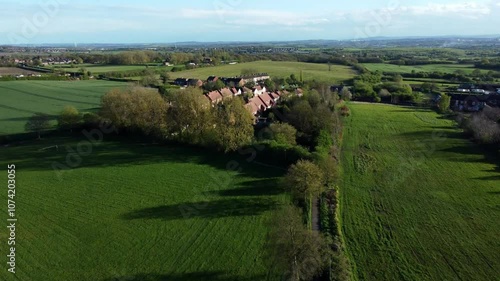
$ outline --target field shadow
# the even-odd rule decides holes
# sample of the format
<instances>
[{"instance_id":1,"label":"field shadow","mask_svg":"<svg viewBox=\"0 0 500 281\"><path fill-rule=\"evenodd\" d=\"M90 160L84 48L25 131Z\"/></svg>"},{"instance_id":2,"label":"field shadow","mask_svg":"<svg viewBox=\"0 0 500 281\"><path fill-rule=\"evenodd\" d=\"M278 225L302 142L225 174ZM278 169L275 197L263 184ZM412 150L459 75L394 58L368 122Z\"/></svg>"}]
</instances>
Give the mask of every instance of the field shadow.
<instances>
[{"instance_id":1,"label":"field shadow","mask_svg":"<svg viewBox=\"0 0 500 281\"><path fill-rule=\"evenodd\" d=\"M123 276L113 277L107 278L101 281L247 281L266 280L266 276L262 275L252 276L238 276L230 274L223 272L210 272L197 272L178 274L141 274L130 276Z\"/></svg>"},{"instance_id":2,"label":"field shadow","mask_svg":"<svg viewBox=\"0 0 500 281\"><path fill-rule=\"evenodd\" d=\"M239 184L241 187L235 189L223 190L207 192L207 195L214 195L230 197L253 196L270 196L279 195L285 192L285 190L278 179L263 179L257 180L244 182Z\"/></svg>"},{"instance_id":3,"label":"field shadow","mask_svg":"<svg viewBox=\"0 0 500 281\"><path fill-rule=\"evenodd\" d=\"M265 212L276 208L279 204L276 200L265 198L252 198L250 199L226 199L211 201L190 202L178 204L168 205L139 209L122 215L120 219L127 220L142 220L146 219L175 220L194 218L217 218L230 217L253 216L260 215Z\"/></svg>"},{"instance_id":4,"label":"field shadow","mask_svg":"<svg viewBox=\"0 0 500 281\"><path fill-rule=\"evenodd\" d=\"M50 136L40 141L31 141L7 147L0 147L0 152L10 163L14 163L24 170L39 171L54 170L54 165L65 168L58 168L63 172L83 168L104 168L112 166L121 166L126 167L162 163L190 163L202 165L207 165L226 172L234 171L239 175L257 178L268 178L281 177L286 171L277 168L265 167L247 161L249 156L237 153L225 154L211 149L170 144L156 144L139 140L130 140L124 141L124 137L118 137L106 136L106 142L92 144L83 138L65 137L54 137Z\"/></svg>"}]
</instances>

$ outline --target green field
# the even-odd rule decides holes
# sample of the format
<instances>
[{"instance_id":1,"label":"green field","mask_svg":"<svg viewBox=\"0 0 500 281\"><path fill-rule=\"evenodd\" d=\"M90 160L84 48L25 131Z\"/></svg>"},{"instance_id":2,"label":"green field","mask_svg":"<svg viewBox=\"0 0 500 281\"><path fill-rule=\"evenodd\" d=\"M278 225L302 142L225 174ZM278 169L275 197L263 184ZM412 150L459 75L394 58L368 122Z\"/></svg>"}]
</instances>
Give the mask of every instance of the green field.
<instances>
[{"instance_id":1,"label":"green field","mask_svg":"<svg viewBox=\"0 0 500 281\"><path fill-rule=\"evenodd\" d=\"M458 70L462 70L468 74L472 73L475 69L473 65L459 64L437 64L427 65L405 66L400 66L391 64L377 63L365 63L361 64L369 70L373 72L375 71L397 73L411 73L413 70L417 72L432 72L436 71L446 73L453 73ZM482 70L486 73L487 71Z\"/></svg>"},{"instance_id":2,"label":"green field","mask_svg":"<svg viewBox=\"0 0 500 281\"><path fill-rule=\"evenodd\" d=\"M83 68L89 71L93 74L101 74L111 72L135 71L149 69L159 69L159 68L170 71L174 67L152 67L154 66L147 67L144 65L119 65L115 66L111 65L109 66L95 65L85 65L83 66L79 66L71 68L72 67L66 68L68 67L61 68L56 67L53 69L62 69L68 72L79 72Z\"/></svg>"},{"instance_id":3,"label":"green field","mask_svg":"<svg viewBox=\"0 0 500 281\"><path fill-rule=\"evenodd\" d=\"M197 69L171 73L171 78L195 78L203 80L206 80L209 76L214 75L221 77L231 77L241 75L241 71L244 69L254 69L259 72L268 73L272 77L288 77L292 74L295 74L298 79L300 76L300 72L303 71L303 80L313 80L337 83L354 78L356 73L353 69L347 66L333 65L331 71L328 71L328 64L319 64L295 62L267 61L255 61L257 62L243 63L232 65L226 65L214 67L199 68Z\"/></svg>"},{"instance_id":4,"label":"green field","mask_svg":"<svg viewBox=\"0 0 500 281\"><path fill-rule=\"evenodd\" d=\"M96 81L13 81L11 82L0 82L0 99L2 102L0 105L0 135L20 133L24 132L24 126L28 118L37 112L45 113L51 115L57 115L67 105L71 105L82 111L88 111L99 107L101 96L111 89L119 87L124 87L128 84L118 82Z\"/></svg>"},{"instance_id":5,"label":"green field","mask_svg":"<svg viewBox=\"0 0 500 281\"><path fill-rule=\"evenodd\" d=\"M500 241L498 237L500 230L500 169L498 160L491 156L485 159L485 152L478 146L463 138L459 130L453 127L453 122L442 118L432 111L373 104L351 104L352 114L345 125L342 195L341 201L343 230L348 252L352 259L357 280L497 280L500 275Z\"/></svg>"},{"instance_id":6,"label":"green field","mask_svg":"<svg viewBox=\"0 0 500 281\"><path fill-rule=\"evenodd\" d=\"M232 281L279 280L263 255L268 227L266 223L273 210L288 199L278 189L283 170L249 164L239 155L226 156L201 149L147 145L131 143L121 144L110 141L94 146L90 155L82 156L82 163L76 168L58 175L52 168L53 161L66 163L67 146L77 150L77 140L58 137L7 148L0 148L2 156L0 164L6 170L7 164L15 163L17 167L17 245L18 268L15 276L7 272L5 262L0 275L0 280L44 281L49 280L79 281L144 280L150 281L171 280L182 281L201 280ZM0 251L6 262L7 234L4 226L0 234ZM241 172L226 170L228 163L240 163ZM7 204L7 192L1 192L0 201ZM60 149L40 149L58 144ZM7 183L7 173L2 173L1 180Z\"/></svg>"}]
</instances>

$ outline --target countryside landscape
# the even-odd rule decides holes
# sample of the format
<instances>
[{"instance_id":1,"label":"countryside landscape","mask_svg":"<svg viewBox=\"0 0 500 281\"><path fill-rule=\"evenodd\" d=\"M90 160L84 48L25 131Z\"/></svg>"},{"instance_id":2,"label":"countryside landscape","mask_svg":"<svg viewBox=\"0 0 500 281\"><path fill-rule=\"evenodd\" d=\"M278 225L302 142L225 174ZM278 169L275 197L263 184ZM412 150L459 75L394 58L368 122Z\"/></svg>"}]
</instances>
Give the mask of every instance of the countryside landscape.
<instances>
[{"instance_id":1,"label":"countryside landscape","mask_svg":"<svg viewBox=\"0 0 500 281\"><path fill-rule=\"evenodd\" d=\"M0 20L8 28L0 29L0 149L1 183L0 280L12 281L263 281L500 280L500 75L500 35L495 35L500 6L490 1L420 3L389 5L380 1L341 4L340 8L316 0L309 3L223 2L207 3L100 2L90 1L85 4L28 0L25 4L5 3L11 14ZM268 10L255 9L256 5L267 5ZM237 17L233 11L244 11L245 16ZM468 13L481 14L480 18L462 15ZM159 30L159 23L173 23Z\"/></svg>"}]
</instances>

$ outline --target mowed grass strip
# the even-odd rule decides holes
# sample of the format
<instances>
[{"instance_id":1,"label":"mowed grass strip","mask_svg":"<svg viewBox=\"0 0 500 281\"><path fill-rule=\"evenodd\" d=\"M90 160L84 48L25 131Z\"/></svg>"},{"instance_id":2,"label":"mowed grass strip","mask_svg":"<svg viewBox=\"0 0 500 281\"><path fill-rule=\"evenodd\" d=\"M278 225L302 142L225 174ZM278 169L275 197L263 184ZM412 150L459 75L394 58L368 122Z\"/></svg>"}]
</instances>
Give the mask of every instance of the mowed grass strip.
<instances>
[{"instance_id":1,"label":"mowed grass strip","mask_svg":"<svg viewBox=\"0 0 500 281\"><path fill-rule=\"evenodd\" d=\"M495 154L483 150L463 137L462 133L448 120L431 111L384 105L351 103L352 115L345 125L342 189L342 220L347 249L353 261L356 279L361 280L497 280L500 275L500 243L498 239L500 210L500 169L497 160L484 156Z\"/></svg>"},{"instance_id":2,"label":"mowed grass strip","mask_svg":"<svg viewBox=\"0 0 500 281\"><path fill-rule=\"evenodd\" d=\"M30 116L37 112L48 114L54 116L61 112L65 106L70 105L75 107L81 111L89 111L98 108L100 104L100 99L105 93L114 88L126 87L127 84L118 82L98 81L10 81L8 82L0 82L0 135L14 134L24 132L24 126Z\"/></svg>"},{"instance_id":3,"label":"mowed grass strip","mask_svg":"<svg viewBox=\"0 0 500 281\"><path fill-rule=\"evenodd\" d=\"M171 73L171 78L195 78L205 80L210 76L228 77L239 76L244 69L253 69L263 73L268 73L272 77L288 77L294 73L299 80L301 71L302 71L304 80L313 80L333 83L337 83L354 78L357 73L351 67L340 65L333 65L330 72L327 64L320 64L297 62L267 61L255 61L257 62L242 63L234 65L226 65L214 67L208 67Z\"/></svg>"},{"instance_id":4,"label":"mowed grass strip","mask_svg":"<svg viewBox=\"0 0 500 281\"><path fill-rule=\"evenodd\" d=\"M249 164L239 156L226 156L201 150L169 146L153 146L107 142L93 147L91 155L83 156L81 166L59 174L51 169L54 162L66 163L66 145L77 150L77 140L55 137L17 147L2 148L0 164L15 163L17 167L17 214L19 221L17 236L18 269L15 277L5 271L0 273L0 280L77 280L81 281L138 280L280 280L263 255L268 227L266 222L276 208L287 200L279 188L279 181L284 171ZM242 167L240 172L226 170L227 164L236 160ZM59 151L41 148L59 144ZM0 251L7 253L7 243L0 243ZM1 231L0 239L7 241L6 231ZM6 193L0 196L1 202L7 202ZM6 173L2 173L1 180L7 182Z\"/></svg>"}]
</instances>

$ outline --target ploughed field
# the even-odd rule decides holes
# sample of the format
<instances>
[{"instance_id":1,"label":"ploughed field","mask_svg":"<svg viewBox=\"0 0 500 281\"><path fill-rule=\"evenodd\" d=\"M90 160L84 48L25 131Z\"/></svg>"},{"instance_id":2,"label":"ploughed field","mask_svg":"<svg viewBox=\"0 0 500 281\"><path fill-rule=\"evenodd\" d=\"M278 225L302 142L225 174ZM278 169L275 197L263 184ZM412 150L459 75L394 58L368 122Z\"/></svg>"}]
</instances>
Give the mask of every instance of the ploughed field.
<instances>
[{"instance_id":1,"label":"ploughed field","mask_svg":"<svg viewBox=\"0 0 500 281\"><path fill-rule=\"evenodd\" d=\"M500 231L500 168L494 152L485 150L465 138L452 122L431 111L384 105L351 103L352 115L346 122L345 129L341 202L342 214L342 225L348 253L353 261L356 280L497 280L500 275L500 242L498 238Z\"/></svg>"},{"instance_id":2,"label":"ploughed field","mask_svg":"<svg viewBox=\"0 0 500 281\"><path fill-rule=\"evenodd\" d=\"M75 138L53 137L16 146L1 148L0 166L15 164L17 181L16 208L18 223L16 251L17 257L17 272L15 276L5 271L0 272L0 280L71 280L86 281L137 280L212 280L220 281L241 280L280 280L263 254L268 230L267 222L273 211L286 199L278 188L282 170L247 163L241 155L224 156L201 149L131 143L121 144L111 141L92 145ZM7 241L7 231L0 231L0 241ZM0 252L7 253L7 243L0 243ZM0 201L7 203L7 192L1 193ZM70 153L71 149L78 151L79 159ZM7 173L2 173L1 180L7 183ZM70 170L59 170L62 166L74 167ZM49 147L58 144L59 150Z\"/></svg>"}]
</instances>

